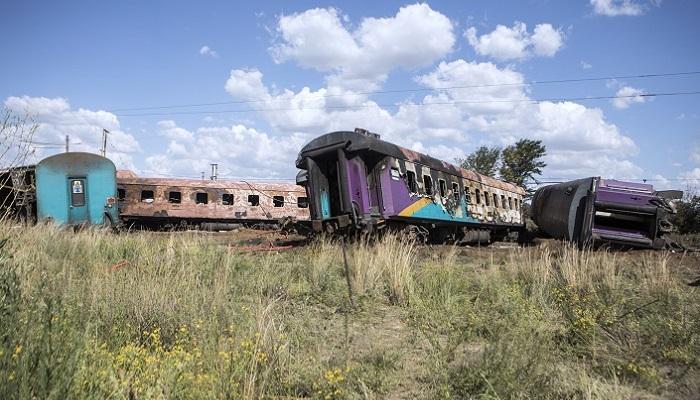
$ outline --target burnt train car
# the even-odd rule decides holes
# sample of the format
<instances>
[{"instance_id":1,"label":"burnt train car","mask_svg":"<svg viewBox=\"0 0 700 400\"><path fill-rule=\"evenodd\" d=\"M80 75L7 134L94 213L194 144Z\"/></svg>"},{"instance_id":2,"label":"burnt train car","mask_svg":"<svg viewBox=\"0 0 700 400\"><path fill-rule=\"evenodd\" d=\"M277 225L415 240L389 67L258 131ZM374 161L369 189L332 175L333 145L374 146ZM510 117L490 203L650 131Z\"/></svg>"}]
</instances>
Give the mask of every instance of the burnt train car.
<instances>
[{"instance_id":1,"label":"burnt train car","mask_svg":"<svg viewBox=\"0 0 700 400\"><path fill-rule=\"evenodd\" d=\"M210 230L222 230L231 229L239 225L276 225L282 223L302 224L309 219L308 202L304 189L294 184L278 183L262 183L241 181L147 178L139 177L129 171L119 171L117 175L118 187L118 199L121 219L127 226L162 227L195 226Z\"/></svg>"},{"instance_id":2,"label":"burnt train car","mask_svg":"<svg viewBox=\"0 0 700 400\"><path fill-rule=\"evenodd\" d=\"M554 238L566 240L576 243L580 247L602 244L614 244L632 247L660 249L666 246L665 234L671 232L672 226L668 219L669 215L675 212L672 206L667 200L670 192L672 197L678 197L678 191L656 192L652 185L592 177L542 187L535 192L532 202L532 218L541 231Z\"/></svg>"},{"instance_id":3,"label":"burnt train car","mask_svg":"<svg viewBox=\"0 0 700 400\"><path fill-rule=\"evenodd\" d=\"M0 170L0 219L4 219L9 218L33 222L36 218L36 190L35 175L36 167L33 165L27 165Z\"/></svg>"},{"instance_id":4,"label":"burnt train car","mask_svg":"<svg viewBox=\"0 0 700 400\"><path fill-rule=\"evenodd\" d=\"M360 129L334 132L315 138L300 151L296 165L305 172L298 177L298 182L305 185L310 202L311 221L314 230L332 232L339 230L370 231L386 228L406 231L420 240L430 240L435 242L486 243L522 229L521 203L526 191L515 185L463 169L432 157L380 140L379 135Z\"/></svg>"}]
</instances>

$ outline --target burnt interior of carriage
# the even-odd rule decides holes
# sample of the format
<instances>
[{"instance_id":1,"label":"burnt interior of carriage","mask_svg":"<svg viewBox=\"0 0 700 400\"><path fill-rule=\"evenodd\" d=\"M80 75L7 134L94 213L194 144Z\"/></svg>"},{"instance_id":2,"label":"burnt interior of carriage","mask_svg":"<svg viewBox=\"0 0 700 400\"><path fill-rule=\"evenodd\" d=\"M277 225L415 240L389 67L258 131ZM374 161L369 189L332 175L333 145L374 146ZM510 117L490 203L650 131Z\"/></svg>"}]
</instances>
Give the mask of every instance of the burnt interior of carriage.
<instances>
[{"instance_id":1,"label":"burnt interior of carriage","mask_svg":"<svg viewBox=\"0 0 700 400\"><path fill-rule=\"evenodd\" d=\"M279 220L266 210L277 209L286 217L303 219L302 215L308 207L308 199L293 192L259 189L249 184L246 190L230 187L205 187L193 185L176 186L138 182L127 182L123 181L118 183L118 198L123 221L129 226L152 228L167 228L210 225L222 230L234 228L241 225L257 225L276 226ZM249 194L250 190L255 190L256 194ZM292 209L296 212L285 212ZM258 209L257 214L252 208Z\"/></svg>"}]
</instances>

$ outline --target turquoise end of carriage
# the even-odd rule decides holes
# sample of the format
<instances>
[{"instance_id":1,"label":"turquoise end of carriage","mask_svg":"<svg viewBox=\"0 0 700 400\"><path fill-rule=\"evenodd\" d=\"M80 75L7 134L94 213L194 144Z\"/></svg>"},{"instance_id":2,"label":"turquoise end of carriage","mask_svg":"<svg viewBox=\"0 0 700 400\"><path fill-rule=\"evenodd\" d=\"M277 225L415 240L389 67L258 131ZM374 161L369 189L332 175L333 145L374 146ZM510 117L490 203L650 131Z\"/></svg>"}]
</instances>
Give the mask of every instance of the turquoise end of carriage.
<instances>
[{"instance_id":1,"label":"turquoise end of carriage","mask_svg":"<svg viewBox=\"0 0 700 400\"><path fill-rule=\"evenodd\" d=\"M116 224L119 220L119 214L117 202L116 171L115 165L108 159L92 153L74 152L68 152L55 155L44 159L36 165L37 216L39 221L52 221L59 225L99 225L110 226Z\"/></svg>"}]
</instances>

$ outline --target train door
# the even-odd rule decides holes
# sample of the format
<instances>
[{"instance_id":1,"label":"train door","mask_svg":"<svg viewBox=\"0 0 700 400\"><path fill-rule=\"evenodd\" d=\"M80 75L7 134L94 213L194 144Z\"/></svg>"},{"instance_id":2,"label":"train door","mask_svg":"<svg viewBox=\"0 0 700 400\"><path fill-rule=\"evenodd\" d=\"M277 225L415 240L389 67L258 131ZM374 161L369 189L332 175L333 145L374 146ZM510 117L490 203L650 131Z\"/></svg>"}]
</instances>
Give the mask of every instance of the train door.
<instances>
[{"instance_id":1,"label":"train door","mask_svg":"<svg viewBox=\"0 0 700 400\"><path fill-rule=\"evenodd\" d=\"M68 179L69 202L68 219L68 224L77 224L85 222L89 222L89 217L86 185L86 181L85 177L73 177Z\"/></svg>"}]
</instances>

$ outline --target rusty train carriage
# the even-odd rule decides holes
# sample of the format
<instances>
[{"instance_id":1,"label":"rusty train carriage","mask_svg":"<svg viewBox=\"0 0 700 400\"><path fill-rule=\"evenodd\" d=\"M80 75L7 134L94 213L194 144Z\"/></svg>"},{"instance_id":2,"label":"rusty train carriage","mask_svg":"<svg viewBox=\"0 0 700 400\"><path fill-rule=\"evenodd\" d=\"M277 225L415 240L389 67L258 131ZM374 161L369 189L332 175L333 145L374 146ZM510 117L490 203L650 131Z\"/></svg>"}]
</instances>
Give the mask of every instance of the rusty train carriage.
<instances>
[{"instance_id":1,"label":"rusty train carriage","mask_svg":"<svg viewBox=\"0 0 700 400\"><path fill-rule=\"evenodd\" d=\"M267 223L275 223L284 219L299 221L309 221L308 201L303 188L293 184L218 180L212 181L180 179L140 178L129 172L119 171L117 182L121 218L126 224L135 223L147 225L178 224L195 224L207 222L240 223L246 224Z\"/></svg>"}]
</instances>

